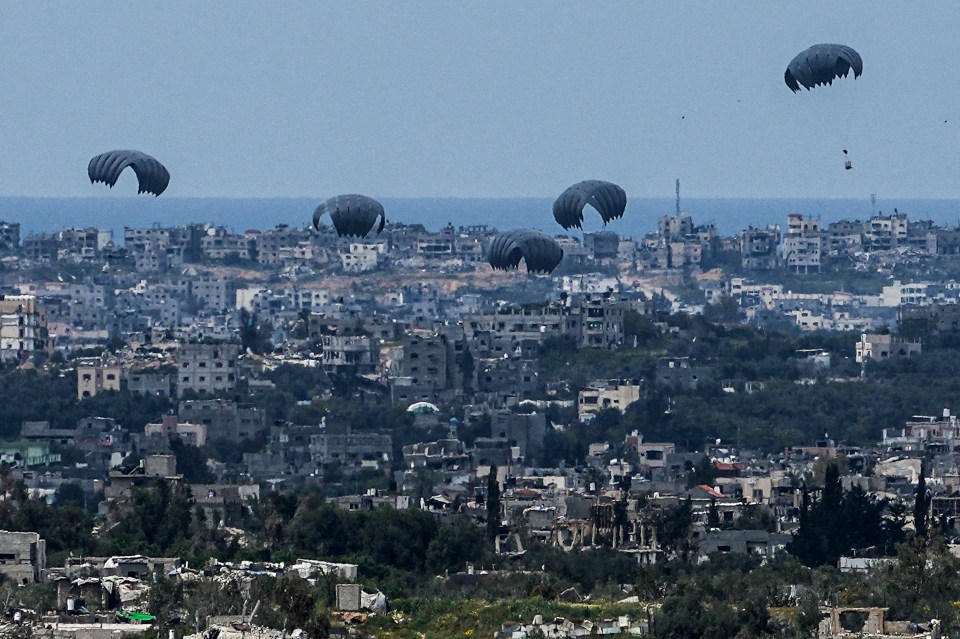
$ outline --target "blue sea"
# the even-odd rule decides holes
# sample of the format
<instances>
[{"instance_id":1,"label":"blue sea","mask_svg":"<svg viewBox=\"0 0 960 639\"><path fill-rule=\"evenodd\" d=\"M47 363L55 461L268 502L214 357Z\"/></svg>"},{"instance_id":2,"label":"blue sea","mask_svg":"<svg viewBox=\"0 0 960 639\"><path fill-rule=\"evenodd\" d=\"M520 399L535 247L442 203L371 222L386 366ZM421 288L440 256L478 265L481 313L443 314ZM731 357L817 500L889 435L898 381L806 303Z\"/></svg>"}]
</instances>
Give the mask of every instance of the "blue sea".
<instances>
[{"instance_id":1,"label":"blue sea","mask_svg":"<svg viewBox=\"0 0 960 639\"><path fill-rule=\"evenodd\" d=\"M242 233L245 229L268 229L280 224L299 226L308 225L319 198L158 198L142 197L63 198L0 197L0 220L21 223L21 235L90 226L113 230L115 240L121 242L123 227L174 226L189 223L214 223ZM682 210L691 213L696 224L714 223L722 235L732 235L749 226L784 225L789 212L820 217L824 223L844 219L867 219L874 212L889 214L896 209L914 219L929 219L941 225L960 225L960 200L907 199L878 201L875 209L867 199L735 199L687 198L682 201ZM552 218L552 198L396 198L384 197L379 200L384 204L388 219L408 223L420 223L434 231L450 223L456 226L483 224L501 229L531 227L552 233L563 232ZM637 238L656 230L658 217L676 212L674 200L666 198L631 198L624 218L612 222L607 228L625 237ZM589 208L585 213L585 232L604 229L598 215Z\"/></svg>"}]
</instances>

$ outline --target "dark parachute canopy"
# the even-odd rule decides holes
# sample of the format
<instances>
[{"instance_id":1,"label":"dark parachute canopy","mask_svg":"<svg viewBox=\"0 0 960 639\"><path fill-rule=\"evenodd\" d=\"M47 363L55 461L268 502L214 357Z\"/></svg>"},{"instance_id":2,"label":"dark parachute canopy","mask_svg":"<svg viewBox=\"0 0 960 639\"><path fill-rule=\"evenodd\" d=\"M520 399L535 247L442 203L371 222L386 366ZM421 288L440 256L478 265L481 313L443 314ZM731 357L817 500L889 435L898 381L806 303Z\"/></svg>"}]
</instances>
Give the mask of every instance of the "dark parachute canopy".
<instances>
[{"instance_id":1,"label":"dark parachute canopy","mask_svg":"<svg viewBox=\"0 0 960 639\"><path fill-rule=\"evenodd\" d=\"M385 227L385 215L383 206L377 201L367 196L356 194L346 194L330 198L317 207L313 215L313 226L319 230L320 218L325 214L329 214L339 236L349 236L364 237L371 231L379 218L378 235Z\"/></svg>"},{"instance_id":2,"label":"dark parachute canopy","mask_svg":"<svg viewBox=\"0 0 960 639\"><path fill-rule=\"evenodd\" d=\"M88 175L91 183L101 182L113 188L123 170L128 167L132 167L139 181L138 193L149 193L159 196L167 188L170 178L168 170L155 158L139 151L131 150L115 150L98 155L91 159L88 165Z\"/></svg>"},{"instance_id":3,"label":"dark parachute canopy","mask_svg":"<svg viewBox=\"0 0 960 639\"><path fill-rule=\"evenodd\" d=\"M802 87L809 90L817 86L831 85L835 79L847 76L852 68L855 79L863 73L863 63L859 54L852 48L844 45L834 44L818 44L807 49L798 54L790 63L785 72L784 79L787 86L796 94Z\"/></svg>"},{"instance_id":4,"label":"dark parachute canopy","mask_svg":"<svg viewBox=\"0 0 960 639\"><path fill-rule=\"evenodd\" d=\"M562 249L554 239L539 231L531 229L517 229L500 234L491 242L488 252L488 262L496 270L518 269L521 258L525 261L528 272L541 273L550 273L560 264L564 253Z\"/></svg>"},{"instance_id":5,"label":"dark parachute canopy","mask_svg":"<svg viewBox=\"0 0 960 639\"><path fill-rule=\"evenodd\" d=\"M583 220L583 209L589 203L600 215L605 225L611 220L622 217L624 213L627 199L625 191L617 185L609 182L598 180L587 180L575 184L566 189L555 201L553 207L553 213L556 220L563 228L568 229L572 227L581 228Z\"/></svg>"}]
</instances>

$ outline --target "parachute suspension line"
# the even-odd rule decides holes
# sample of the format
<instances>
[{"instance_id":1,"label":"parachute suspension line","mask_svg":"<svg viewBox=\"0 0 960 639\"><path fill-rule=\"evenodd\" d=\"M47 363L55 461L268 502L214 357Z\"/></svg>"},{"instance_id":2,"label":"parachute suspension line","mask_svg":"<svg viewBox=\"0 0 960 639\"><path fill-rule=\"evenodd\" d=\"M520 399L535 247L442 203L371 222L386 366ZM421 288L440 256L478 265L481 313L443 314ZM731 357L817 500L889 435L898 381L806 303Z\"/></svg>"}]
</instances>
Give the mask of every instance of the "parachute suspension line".
<instances>
[{"instance_id":1,"label":"parachute suspension line","mask_svg":"<svg viewBox=\"0 0 960 639\"><path fill-rule=\"evenodd\" d=\"M854 93L846 85L843 89L843 95L840 96L840 107L843 113L840 120L843 124L842 137L842 148L844 149L845 161L852 164L852 155L858 145L854 133L854 126L855 106Z\"/></svg>"},{"instance_id":2,"label":"parachute suspension line","mask_svg":"<svg viewBox=\"0 0 960 639\"><path fill-rule=\"evenodd\" d=\"M803 89L821 91L818 87L832 86L836 80L853 76L850 80L856 80L863 72L863 62L860 54L850 47L839 44L816 44L796 55L785 70L784 81L788 88L795 93L799 92ZM851 150L853 123L853 93L846 95L838 94L835 100L826 100L823 106L827 107L821 122L817 123L819 130L833 129L845 157L844 168L848 170L853 168L850 154ZM842 87L834 87L832 91L849 91L849 81L844 81ZM836 131L841 125L843 131ZM847 113L836 113L843 110ZM829 122L836 123L831 126Z\"/></svg>"},{"instance_id":3,"label":"parachute suspension line","mask_svg":"<svg viewBox=\"0 0 960 639\"><path fill-rule=\"evenodd\" d=\"M839 161L844 169L849 170L853 168L855 146L851 130L852 126L852 118L848 120L838 115L837 110L846 111L845 101L835 100L832 104L828 101L815 103L807 109L808 113L804 114L803 119L808 130L820 132L823 139L825 155L823 159L829 166L829 173L834 172L837 165L833 163Z\"/></svg>"}]
</instances>

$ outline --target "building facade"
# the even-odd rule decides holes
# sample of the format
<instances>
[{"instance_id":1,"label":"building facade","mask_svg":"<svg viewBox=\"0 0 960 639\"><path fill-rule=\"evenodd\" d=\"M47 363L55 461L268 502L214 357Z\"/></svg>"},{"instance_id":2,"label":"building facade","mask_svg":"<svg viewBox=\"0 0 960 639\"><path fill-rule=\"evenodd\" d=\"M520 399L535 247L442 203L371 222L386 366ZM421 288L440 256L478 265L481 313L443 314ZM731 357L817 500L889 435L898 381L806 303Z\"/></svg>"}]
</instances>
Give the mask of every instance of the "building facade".
<instances>
[{"instance_id":1,"label":"building facade","mask_svg":"<svg viewBox=\"0 0 960 639\"><path fill-rule=\"evenodd\" d=\"M185 392L205 393L213 395L231 392L237 388L237 362L240 352L240 344L225 343L180 343L177 354L177 364L178 368L177 389L178 396L182 396Z\"/></svg>"}]
</instances>

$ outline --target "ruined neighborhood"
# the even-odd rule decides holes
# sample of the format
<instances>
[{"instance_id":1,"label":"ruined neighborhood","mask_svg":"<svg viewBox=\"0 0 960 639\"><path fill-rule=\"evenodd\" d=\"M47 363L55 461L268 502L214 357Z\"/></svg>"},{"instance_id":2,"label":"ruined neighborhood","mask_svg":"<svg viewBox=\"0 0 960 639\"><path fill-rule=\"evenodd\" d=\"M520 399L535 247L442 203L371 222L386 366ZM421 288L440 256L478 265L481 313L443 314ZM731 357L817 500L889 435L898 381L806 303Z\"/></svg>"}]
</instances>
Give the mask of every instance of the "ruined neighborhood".
<instances>
[{"instance_id":1,"label":"ruined neighborhood","mask_svg":"<svg viewBox=\"0 0 960 639\"><path fill-rule=\"evenodd\" d=\"M390 602L411 592L355 560L367 552L323 537L329 524L295 532L322 512L348 527L365 513L419 513L437 536L413 563L453 588L482 592L512 578L557 588L557 602L589 605L592 589L616 587L609 618L503 620L496 637L657 634L659 595L644 594L623 571L657 571L678 561L695 567L729 556L762 565L788 560L830 565L848 580L892 568L897 546L922 529L936 530L949 562L960 562L960 469L954 460L960 434L953 394L938 396L917 415L887 412L862 426L820 433L815 416L794 405L800 425L767 415L721 417L701 402L804 402L775 398L789 386L811 398L821 389L870 387L886 367L949 349L958 330L957 231L911 220L903 214L825 225L797 213L778 225L725 237L681 213L660 218L657 230L637 241L609 232L560 237L565 257L552 277L495 272L485 262L495 229L480 226L429 230L393 223L374 241L344 241L328 230L278 228L239 234L211 225L125 229L121 244L109 232L91 228L20 237L17 223L4 223L0 349L8 393L32 392L36 406L5 410L0 456L6 501L0 538L0 574L16 589L50 588L45 610L13 606L9 623L50 629L55 637L102 637L170 628L180 636L243 633L255 627L271 591L262 580L303 579L324 613L301 612L298 633L373 634L377 616L403 626ZM845 608L848 596L814 602L822 612L807 624L823 638L861 630L870 636L940 636L943 620L889 621L889 606ZM809 540L812 521L828 501L865 511L857 525L881 528L859 538ZM541 553L611 553L615 573L576 577ZM29 503L54 513L67 506L81 511L76 548ZM164 540L128 530L147 517L181 518ZM784 584L778 600L801 607L816 588L803 580ZM839 277L856 283L856 290L813 293L790 290L786 280L811 291ZM766 350L775 335L777 354L728 350L730 340ZM158 590L180 593L166 604L167 620L156 617ZM207 601L191 613L172 602ZM771 628L800 622L772 617Z\"/></svg>"}]
</instances>

